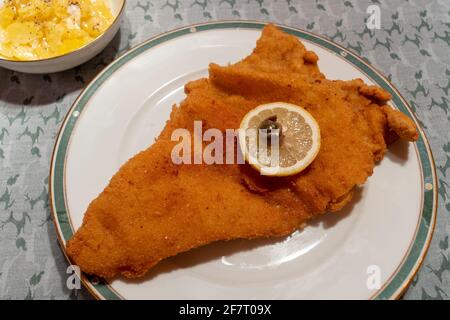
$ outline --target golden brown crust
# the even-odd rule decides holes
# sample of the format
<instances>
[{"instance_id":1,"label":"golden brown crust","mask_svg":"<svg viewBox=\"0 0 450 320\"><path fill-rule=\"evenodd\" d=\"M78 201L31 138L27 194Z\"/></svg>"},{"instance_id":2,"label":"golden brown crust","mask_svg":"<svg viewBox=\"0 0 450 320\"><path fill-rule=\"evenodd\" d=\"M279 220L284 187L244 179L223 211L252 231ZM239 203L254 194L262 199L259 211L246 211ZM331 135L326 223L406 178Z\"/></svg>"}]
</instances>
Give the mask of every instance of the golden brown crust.
<instances>
[{"instance_id":1,"label":"golden brown crust","mask_svg":"<svg viewBox=\"0 0 450 320\"><path fill-rule=\"evenodd\" d=\"M380 102L383 103L391 99L391 94L382 88L377 86L374 86L364 85L359 88L359 93L360 93L365 96L371 98Z\"/></svg>"},{"instance_id":2,"label":"golden brown crust","mask_svg":"<svg viewBox=\"0 0 450 320\"><path fill-rule=\"evenodd\" d=\"M157 141L146 150L138 154L121 167L101 194L90 204L81 227L67 245L67 253L84 272L109 278L120 274L126 277L138 277L163 259L214 241L242 238L272 237L286 235L300 227L308 220L327 211L338 211L350 201L354 187L364 183L372 173L376 161L381 160L386 149L386 135L395 131L400 137L412 140L418 138L411 120L386 106L380 106L380 102L388 98L387 94L379 88L366 86L361 80L345 81L331 81L324 78L317 65L317 55L306 50L299 40L269 25L264 29L253 54L236 64L226 67L210 64L210 77L188 83L185 88L187 97L180 105L173 108L170 119ZM170 140L171 133L178 128L186 128L192 132L193 120L203 120L204 129L217 128L223 132L230 128L238 128L242 117L250 110L260 104L275 101L284 101L297 104L307 109L319 123L322 138L320 151L314 162L303 172L294 176L282 178L263 177L247 165L174 165L170 156L175 142Z\"/></svg>"},{"instance_id":3,"label":"golden brown crust","mask_svg":"<svg viewBox=\"0 0 450 320\"><path fill-rule=\"evenodd\" d=\"M303 58L306 63L315 64L318 62L319 58L318 58L317 54L311 51L306 51Z\"/></svg>"},{"instance_id":4,"label":"golden brown crust","mask_svg":"<svg viewBox=\"0 0 450 320\"><path fill-rule=\"evenodd\" d=\"M336 212L340 210L345 206L352 200L353 194L353 189L346 194L342 195L342 196L332 200L328 205L327 207L327 211L332 212Z\"/></svg>"},{"instance_id":5,"label":"golden brown crust","mask_svg":"<svg viewBox=\"0 0 450 320\"><path fill-rule=\"evenodd\" d=\"M382 109L386 116L389 129L393 131L402 139L408 141L416 141L418 138L418 132L416 126L413 121L413 120L408 117L404 114L397 110L395 110L385 104Z\"/></svg>"}]
</instances>

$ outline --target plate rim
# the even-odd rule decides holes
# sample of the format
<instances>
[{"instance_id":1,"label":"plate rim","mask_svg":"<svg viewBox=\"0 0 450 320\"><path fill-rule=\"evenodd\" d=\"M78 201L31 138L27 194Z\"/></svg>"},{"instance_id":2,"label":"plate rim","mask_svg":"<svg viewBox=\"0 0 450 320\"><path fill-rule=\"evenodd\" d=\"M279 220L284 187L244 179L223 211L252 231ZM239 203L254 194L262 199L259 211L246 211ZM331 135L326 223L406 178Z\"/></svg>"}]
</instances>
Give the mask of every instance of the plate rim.
<instances>
[{"instance_id":1,"label":"plate rim","mask_svg":"<svg viewBox=\"0 0 450 320\"><path fill-rule=\"evenodd\" d=\"M312 42L322 48L331 51L362 72L378 85L383 87L392 94L394 105L413 119L419 131L419 139L415 144L422 175L423 203L419 223L416 227L416 231L408 249L398 267L378 291L373 294L369 299L398 299L403 295L417 273L425 258L431 243L437 219L438 195L438 187L433 154L428 140L418 119L410 105L388 78L366 60L339 44L320 35L298 28L276 23L272 23L284 31L301 39ZM50 207L52 219L61 249L67 261L73 264L66 251L66 241L72 236L74 231L67 213L64 183L65 171L65 162L71 136L75 127L78 117L89 99L102 84L107 79L117 70L142 53L157 47L161 43L196 32L220 29L253 29L260 30L270 22L251 20L222 20L210 22L193 24L174 29L154 36L125 51L109 64L85 86L66 113L56 138L51 157L48 185ZM82 273L79 277L86 289L97 299L124 299L107 281L86 275ZM61 144L64 150L61 156ZM69 237L63 233L71 233ZM59 191L54 191L55 186Z\"/></svg>"}]
</instances>

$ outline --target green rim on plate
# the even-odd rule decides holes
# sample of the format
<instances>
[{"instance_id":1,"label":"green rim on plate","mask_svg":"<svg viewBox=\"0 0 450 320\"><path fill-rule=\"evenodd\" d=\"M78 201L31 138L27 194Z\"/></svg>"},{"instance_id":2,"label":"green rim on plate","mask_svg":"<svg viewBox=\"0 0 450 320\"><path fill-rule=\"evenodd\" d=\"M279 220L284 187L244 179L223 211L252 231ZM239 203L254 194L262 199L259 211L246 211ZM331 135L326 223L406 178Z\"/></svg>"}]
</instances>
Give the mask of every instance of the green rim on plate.
<instances>
[{"instance_id":1,"label":"green rim on plate","mask_svg":"<svg viewBox=\"0 0 450 320\"><path fill-rule=\"evenodd\" d=\"M327 39L309 32L285 26L278 25L282 30L299 38L313 43L336 54L361 71L375 83L389 92L392 96L392 101L395 107L415 120L420 133L416 146L422 170L423 186L423 207L415 235L408 252L396 271L371 298L377 299L396 299L402 295L415 275L424 259L430 243L436 221L437 209L437 188L434 161L429 144L422 129L410 107L394 86L379 72L362 59L343 47ZM65 160L70 139L79 115L83 110L89 100L99 87L117 70L135 57L166 41L194 32L199 32L211 30L235 28L250 29L261 29L267 24L262 22L225 21L200 24L185 27L157 36L129 50L110 64L87 86L74 103L65 118L56 141L51 162L49 185L52 215L59 241L65 253L66 242L72 237L74 231L71 225L66 204L64 185ZM87 288L96 298L105 299L123 299L105 280L92 279L83 275L81 280Z\"/></svg>"}]
</instances>

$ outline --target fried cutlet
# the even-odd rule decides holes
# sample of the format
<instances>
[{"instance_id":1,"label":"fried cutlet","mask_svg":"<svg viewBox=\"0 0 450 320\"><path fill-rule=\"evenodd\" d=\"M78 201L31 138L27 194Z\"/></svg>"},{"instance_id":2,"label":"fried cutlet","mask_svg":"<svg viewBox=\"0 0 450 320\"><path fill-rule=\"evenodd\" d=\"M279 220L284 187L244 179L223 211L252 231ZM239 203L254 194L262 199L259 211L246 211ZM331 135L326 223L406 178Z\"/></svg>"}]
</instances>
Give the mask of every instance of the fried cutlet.
<instances>
[{"instance_id":1,"label":"fried cutlet","mask_svg":"<svg viewBox=\"0 0 450 320\"><path fill-rule=\"evenodd\" d=\"M127 277L140 277L161 260L177 254L215 241L242 238L275 237L287 235L301 227L311 218L329 211L337 211L350 201L354 187L363 184L372 173L375 164L383 158L388 144L399 138L411 141L417 140L418 133L412 120L385 104L391 98L389 93L380 88L366 85L361 80L345 81L334 81L326 79L317 66L317 54L307 50L296 37L284 33L272 25L267 25L252 54L237 64L223 67L211 63L208 77L188 83L185 87L186 99L173 109L169 120L156 142L126 162L114 176L104 190L88 207L82 225L66 246L70 257L84 272L108 278L120 275ZM309 111L319 123L321 132L321 148L317 157L305 171L290 177L271 177L263 176L246 164L174 164L170 153L177 142L170 139L174 129L187 128L192 134L194 121L202 120L203 129L216 128L223 132L227 129L236 129L247 112L259 104L282 101L299 105Z\"/></svg>"}]
</instances>

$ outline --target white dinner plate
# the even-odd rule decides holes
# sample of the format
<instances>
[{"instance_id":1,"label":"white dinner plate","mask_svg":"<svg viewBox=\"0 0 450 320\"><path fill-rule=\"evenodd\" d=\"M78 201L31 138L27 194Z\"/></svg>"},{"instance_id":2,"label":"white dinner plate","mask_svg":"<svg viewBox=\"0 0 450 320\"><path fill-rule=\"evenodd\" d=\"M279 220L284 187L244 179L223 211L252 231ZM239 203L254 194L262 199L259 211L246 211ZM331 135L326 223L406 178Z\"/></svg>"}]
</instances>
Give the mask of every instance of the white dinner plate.
<instances>
[{"instance_id":1,"label":"white dinner plate","mask_svg":"<svg viewBox=\"0 0 450 320\"><path fill-rule=\"evenodd\" d=\"M96 298L107 299L326 299L396 299L404 292L423 260L430 242L436 218L437 189L434 163L426 137L416 120L420 133L417 143L396 143L365 184L359 189L355 200L338 214L329 214L310 223L305 229L282 239L246 241L242 240L213 244L178 255L161 263L142 279L130 281L120 278L108 282L94 277L82 276L83 283ZM87 206L104 188L112 176L126 160L153 143L167 120L172 106L184 99L183 87L187 82L207 75L208 63L213 62L223 65L238 61L252 52L264 23L228 21L191 26L157 36L128 51L108 66L88 85L75 102L64 121L56 142L51 165L50 180L51 206L59 240L64 251L66 243L80 226ZM318 53L320 68L327 78L347 80L361 78L367 83L380 85L393 95L392 105L415 119L411 109L390 82L365 61L344 48L322 37L297 29L281 26L283 30L300 38L308 49Z\"/></svg>"}]
</instances>

